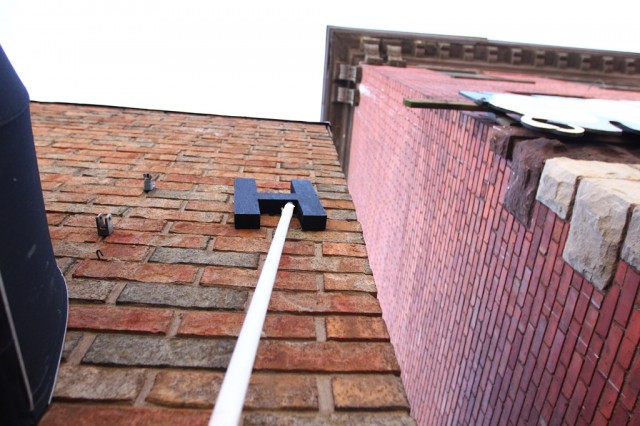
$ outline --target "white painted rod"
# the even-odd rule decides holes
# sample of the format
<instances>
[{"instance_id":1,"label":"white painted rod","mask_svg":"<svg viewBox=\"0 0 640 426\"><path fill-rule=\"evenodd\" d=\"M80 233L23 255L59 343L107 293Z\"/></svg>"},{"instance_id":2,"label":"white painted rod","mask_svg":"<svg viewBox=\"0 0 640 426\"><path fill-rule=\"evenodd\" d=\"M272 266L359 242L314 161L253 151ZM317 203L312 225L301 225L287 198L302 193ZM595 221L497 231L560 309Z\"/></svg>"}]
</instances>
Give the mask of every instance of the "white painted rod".
<instances>
[{"instance_id":1,"label":"white painted rod","mask_svg":"<svg viewBox=\"0 0 640 426\"><path fill-rule=\"evenodd\" d=\"M290 202L285 205L264 264L234 350L209 422L209 426L237 426L239 422L264 323L282 252L294 208L294 204Z\"/></svg>"}]
</instances>

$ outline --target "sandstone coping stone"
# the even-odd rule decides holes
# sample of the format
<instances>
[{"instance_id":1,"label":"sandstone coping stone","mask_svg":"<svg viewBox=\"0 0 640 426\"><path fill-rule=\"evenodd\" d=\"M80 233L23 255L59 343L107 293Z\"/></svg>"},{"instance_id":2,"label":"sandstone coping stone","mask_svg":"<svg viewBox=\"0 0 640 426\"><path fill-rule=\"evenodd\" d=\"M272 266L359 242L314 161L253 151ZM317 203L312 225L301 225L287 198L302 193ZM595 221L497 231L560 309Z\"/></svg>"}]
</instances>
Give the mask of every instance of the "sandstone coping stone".
<instances>
[{"instance_id":1,"label":"sandstone coping stone","mask_svg":"<svg viewBox=\"0 0 640 426\"><path fill-rule=\"evenodd\" d=\"M638 270L640 270L640 206L636 206L633 211L629 224L624 244L622 249L621 258Z\"/></svg>"},{"instance_id":2,"label":"sandstone coping stone","mask_svg":"<svg viewBox=\"0 0 640 426\"><path fill-rule=\"evenodd\" d=\"M569 234L563 253L563 257L567 263L601 290L608 286L615 272L628 219L630 208L640 203L640 182L616 179L582 179L577 192Z\"/></svg>"},{"instance_id":3,"label":"sandstone coping stone","mask_svg":"<svg viewBox=\"0 0 640 426\"><path fill-rule=\"evenodd\" d=\"M570 217L574 199L580 179L585 178L622 179L640 181L640 170L630 165L597 161L590 161L574 160L569 158L561 157L546 160L538 188L536 199L544 204L561 218L566 219Z\"/></svg>"}]
</instances>

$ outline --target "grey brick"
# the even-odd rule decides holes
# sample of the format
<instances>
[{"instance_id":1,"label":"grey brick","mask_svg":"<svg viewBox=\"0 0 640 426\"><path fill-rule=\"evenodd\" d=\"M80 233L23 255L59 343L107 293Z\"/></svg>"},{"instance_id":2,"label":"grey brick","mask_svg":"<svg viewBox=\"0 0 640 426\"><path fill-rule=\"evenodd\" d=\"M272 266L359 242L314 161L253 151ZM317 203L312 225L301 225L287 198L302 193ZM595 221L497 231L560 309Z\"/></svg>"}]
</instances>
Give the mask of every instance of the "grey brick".
<instances>
[{"instance_id":1,"label":"grey brick","mask_svg":"<svg viewBox=\"0 0 640 426\"><path fill-rule=\"evenodd\" d=\"M323 192L348 193L348 189L346 185L323 184L317 184L316 187L318 191Z\"/></svg>"},{"instance_id":2,"label":"grey brick","mask_svg":"<svg viewBox=\"0 0 640 426\"><path fill-rule=\"evenodd\" d=\"M105 301L112 290L116 283L111 281L93 280L72 279L68 281L69 298L78 300L99 301Z\"/></svg>"},{"instance_id":3,"label":"grey brick","mask_svg":"<svg viewBox=\"0 0 640 426\"><path fill-rule=\"evenodd\" d=\"M208 308L242 310L247 300L247 292L239 290L233 289L209 287L193 287L180 285L137 283L128 283L118 298L118 303L133 303L190 308Z\"/></svg>"},{"instance_id":4,"label":"grey brick","mask_svg":"<svg viewBox=\"0 0 640 426\"><path fill-rule=\"evenodd\" d=\"M72 351L74 350L82 336L82 332L68 331L65 336L62 356L62 360L67 360Z\"/></svg>"},{"instance_id":5,"label":"grey brick","mask_svg":"<svg viewBox=\"0 0 640 426\"><path fill-rule=\"evenodd\" d=\"M251 253L221 252L211 252L203 250L193 249L171 248L160 247L156 249L150 260L151 262L170 263L184 263L223 266L230 266L254 268L258 268L259 255Z\"/></svg>"},{"instance_id":6,"label":"grey brick","mask_svg":"<svg viewBox=\"0 0 640 426\"><path fill-rule=\"evenodd\" d=\"M383 413L377 414L343 413L334 413L323 416L312 413L308 414L288 413L270 413L248 412L243 415L242 424L246 426L254 425L269 426L279 426L283 425L294 426L330 426L341 425L394 426L415 426L415 421L409 416L405 414L391 414Z\"/></svg>"},{"instance_id":7,"label":"grey brick","mask_svg":"<svg viewBox=\"0 0 640 426\"><path fill-rule=\"evenodd\" d=\"M103 334L97 336L83 360L84 363L95 364L164 367L177 367L226 368L235 344L235 340L223 339L168 338L150 336L118 335Z\"/></svg>"},{"instance_id":8,"label":"grey brick","mask_svg":"<svg viewBox=\"0 0 640 426\"><path fill-rule=\"evenodd\" d=\"M629 224L624 244L623 245L621 256L627 263L636 269L640 269L640 206L636 206L633 211Z\"/></svg>"},{"instance_id":9,"label":"grey brick","mask_svg":"<svg viewBox=\"0 0 640 426\"><path fill-rule=\"evenodd\" d=\"M306 232L299 229L289 229L287 236L287 240L303 240L321 242L340 242L360 244L364 244L364 240L361 233L357 232L338 232L334 231L312 232Z\"/></svg>"},{"instance_id":10,"label":"grey brick","mask_svg":"<svg viewBox=\"0 0 640 426\"><path fill-rule=\"evenodd\" d=\"M343 200L352 201L350 194L346 193L324 192L322 192L318 191L318 194L319 198L324 199L330 199Z\"/></svg>"},{"instance_id":11,"label":"grey brick","mask_svg":"<svg viewBox=\"0 0 640 426\"><path fill-rule=\"evenodd\" d=\"M88 366L61 366L58 376L54 396L58 398L82 400L119 401L131 401L136 397L143 384L143 370L137 369L111 369Z\"/></svg>"},{"instance_id":12,"label":"grey brick","mask_svg":"<svg viewBox=\"0 0 640 426\"><path fill-rule=\"evenodd\" d=\"M227 202L228 194L223 194L211 192L198 192L194 193L190 191L164 190L159 188L154 191L149 193L147 197L154 198L162 198L186 200L197 200L218 201Z\"/></svg>"},{"instance_id":13,"label":"grey brick","mask_svg":"<svg viewBox=\"0 0 640 426\"><path fill-rule=\"evenodd\" d=\"M334 220L342 220L353 221L357 220L356 212L352 210L336 210L328 209L327 212L327 218Z\"/></svg>"}]
</instances>

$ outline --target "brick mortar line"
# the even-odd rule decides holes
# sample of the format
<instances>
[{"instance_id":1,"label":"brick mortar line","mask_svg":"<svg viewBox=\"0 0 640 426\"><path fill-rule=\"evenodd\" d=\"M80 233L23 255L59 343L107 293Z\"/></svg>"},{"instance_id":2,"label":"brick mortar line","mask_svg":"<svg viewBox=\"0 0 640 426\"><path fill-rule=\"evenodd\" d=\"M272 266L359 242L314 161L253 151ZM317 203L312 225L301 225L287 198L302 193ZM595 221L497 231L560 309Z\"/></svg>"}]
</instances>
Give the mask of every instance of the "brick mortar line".
<instances>
[{"instance_id":1,"label":"brick mortar line","mask_svg":"<svg viewBox=\"0 0 640 426\"><path fill-rule=\"evenodd\" d=\"M142 261L138 262L141 264L147 264L149 263L151 258L155 252L157 250L158 246L149 246L149 249L145 257Z\"/></svg>"},{"instance_id":2,"label":"brick mortar line","mask_svg":"<svg viewBox=\"0 0 640 426\"><path fill-rule=\"evenodd\" d=\"M195 287L199 287L200 282L202 277L203 276L205 267L199 267L196 272L196 275L193 282L190 285L191 286ZM188 285L189 287L189 284L187 284Z\"/></svg>"},{"instance_id":3,"label":"brick mortar line","mask_svg":"<svg viewBox=\"0 0 640 426\"><path fill-rule=\"evenodd\" d=\"M208 236L209 239L206 245L205 246L205 251L209 252L213 252L214 250L215 244L217 240L217 236Z\"/></svg>"},{"instance_id":4,"label":"brick mortar line","mask_svg":"<svg viewBox=\"0 0 640 426\"><path fill-rule=\"evenodd\" d=\"M315 319L315 323L316 341L319 342L327 342L326 321L325 317L316 317Z\"/></svg>"},{"instance_id":5,"label":"brick mortar line","mask_svg":"<svg viewBox=\"0 0 640 426\"><path fill-rule=\"evenodd\" d=\"M117 300L119 296L124 289L127 283L125 282L117 282L105 300L105 305L116 305Z\"/></svg>"},{"instance_id":6,"label":"brick mortar line","mask_svg":"<svg viewBox=\"0 0 640 426\"><path fill-rule=\"evenodd\" d=\"M167 222L164 227L160 232L160 234L165 235L170 235L169 231L174 224L175 221L167 221Z\"/></svg>"},{"instance_id":7,"label":"brick mortar line","mask_svg":"<svg viewBox=\"0 0 640 426\"><path fill-rule=\"evenodd\" d=\"M184 313L179 311L176 311L173 316L172 321L168 329L167 334L166 333L167 338L175 337L177 335L180 324Z\"/></svg>"},{"instance_id":8,"label":"brick mortar line","mask_svg":"<svg viewBox=\"0 0 640 426\"><path fill-rule=\"evenodd\" d=\"M320 414L332 414L335 410L335 405L332 392L332 385L330 376L316 376L317 385L318 393L318 409Z\"/></svg>"},{"instance_id":9,"label":"brick mortar line","mask_svg":"<svg viewBox=\"0 0 640 426\"><path fill-rule=\"evenodd\" d=\"M133 404L134 407L143 407L147 405L145 402L147 397L151 391L152 388L155 383L156 375L157 377L158 372L153 370L146 370L145 375L145 379L142 387L140 391Z\"/></svg>"},{"instance_id":10,"label":"brick mortar line","mask_svg":"<svg viewBox=\"0 0 640 426\"><path fill-rule=\"evenodd\" d=\"M94 333L88 332L83 332L83 334L79 341L67 359L65 363L67 365L77 365L81 364L82 360L89 349L93 343L98 334Z\"/></svg>"}]
</instances>

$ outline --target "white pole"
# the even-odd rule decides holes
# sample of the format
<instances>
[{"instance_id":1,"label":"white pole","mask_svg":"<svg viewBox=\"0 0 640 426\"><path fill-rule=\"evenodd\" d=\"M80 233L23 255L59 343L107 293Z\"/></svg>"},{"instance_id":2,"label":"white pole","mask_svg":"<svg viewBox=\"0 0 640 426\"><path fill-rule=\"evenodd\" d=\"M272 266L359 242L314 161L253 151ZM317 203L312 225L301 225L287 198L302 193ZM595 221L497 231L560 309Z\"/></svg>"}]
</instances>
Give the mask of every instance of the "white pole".
<instances>
[{"instance_id":1,"label":"white pole","mask_svg":"<svg viewBox=\"0 0 640 426\"><path fill-rule=\"evenodd\" d=\"M293 203L289 202L284 207L281 218L277 227L257 284L225 376L208 426L238 426L257 350L280 259L294 208Z\"/></svg>"}]
</instances>

